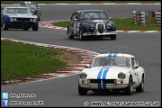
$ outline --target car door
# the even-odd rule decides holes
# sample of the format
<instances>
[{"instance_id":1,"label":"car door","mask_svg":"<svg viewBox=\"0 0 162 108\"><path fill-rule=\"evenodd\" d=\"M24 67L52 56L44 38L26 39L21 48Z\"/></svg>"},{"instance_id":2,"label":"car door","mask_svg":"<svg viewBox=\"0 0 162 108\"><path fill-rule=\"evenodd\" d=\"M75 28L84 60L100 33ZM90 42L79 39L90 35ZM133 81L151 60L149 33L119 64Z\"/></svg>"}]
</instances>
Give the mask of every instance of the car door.
<instances>
[{"instance_id":1,"label":"car door","mask_svg":"<svg viewBox=\"0 0 162 108\"><path fill-rule=\"evenodd\" d=\"M132 74L134 87L138 85L139 78L138 75L139 77L137 67L135 67L136 65L135 58L131 58L132 64Z\"/></svg>"},{"instance_id":2,"label":"car door","mask_svg":"<svg viewBox=\"0 0 162 108\"><path fill-rule=\"evenodd\" d=\"M73 13L73 14L71 18L70 25L70 30L72 35L77 35L77 27L78 17L78 13L77 12Z\"/></svg>"},{"instance_id":3,"label":"car door","mask_svg":"<svg viewBox=\"0 0 162 108\"><path fill-rule=\"evenodd\" d=\"M140 76L141 72L140 74L140 68L136 59L134 57L135 64L135 68L134 66L135 70L135 73L137 73L137 84L140 84Z\"/></svg>"}]
</instances>

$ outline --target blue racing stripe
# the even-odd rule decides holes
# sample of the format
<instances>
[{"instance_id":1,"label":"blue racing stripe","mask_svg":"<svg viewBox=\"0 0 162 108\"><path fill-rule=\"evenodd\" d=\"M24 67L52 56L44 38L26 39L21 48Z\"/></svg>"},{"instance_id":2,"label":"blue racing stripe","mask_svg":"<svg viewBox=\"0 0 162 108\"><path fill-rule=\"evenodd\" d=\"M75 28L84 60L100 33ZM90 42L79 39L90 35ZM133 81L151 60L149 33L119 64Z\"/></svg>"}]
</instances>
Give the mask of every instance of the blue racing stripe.
<instances>
[{"instance_id":1,"label":"blue racing stripe","mask_svg":"<svg viewBox=\"0 0 162 108\"><path fill-rule=\"evenodd\" d=\"M110 53L109 52L108 57L112 57L112 53Z\"/></svg>"},{"instance_id":2,"label":"blue racing stripe","mask_svg":"<svg viewBox=\"0 0 162 108\"><path fill-rule=\"evenodd\" d=\"M97 79L101 79L102 72L104 68L101 68L101 69L98 74ZM101 82L98 82L98 89L101 89Z\"/></svg>"},{"instance_id":3,"label":"blue racing stripe","mask_svg":"<svg viewBox=\"0 0 162 108\"><path fill-rule=\"evenodd\" d=\"M104 71L102 78L103 80L106 79L106 76L109 70L109 68L106 68ZM103 83L103 89L106 89L106 83Z\"/></svg>"},{"instance_id":4,"label":"blue racing stripe","mask_svg":"<svg viewBox=\"0 0 162 108\"><path fill-rule=\"evenodd\" d=\"M117 57L117 53L114 53L113 57Z\"/></svg>"}]
</instances>

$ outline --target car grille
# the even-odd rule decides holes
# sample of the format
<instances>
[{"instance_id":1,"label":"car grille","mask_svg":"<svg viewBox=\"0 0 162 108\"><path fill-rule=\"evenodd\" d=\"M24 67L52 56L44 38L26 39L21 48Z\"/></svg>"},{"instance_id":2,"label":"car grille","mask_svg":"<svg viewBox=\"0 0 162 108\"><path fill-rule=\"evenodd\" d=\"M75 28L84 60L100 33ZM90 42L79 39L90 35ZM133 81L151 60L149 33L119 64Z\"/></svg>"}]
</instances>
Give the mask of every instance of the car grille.
<instances>
[{"instance_id":1,"label":"car grille","mask_svg":"<svg viewBox=\"0 0 162 108\"><path fill-rule=\"evenodd\" d=\"M29 22L30 20L30 18L17 18L17 21L25 22Z\"/></svg>"},{"instance_id":2,"label":"car grille","mask_svg":"<svg viewBox=\"0 0 162 108\"><path fill-rule=\"evenodd\" d=\"M104 25L102 24L98 24L98 31L99 33L103 33L104 29Z\"/></svg>"},{"instance_id":3,"label":"car grille","mask_svg":"<svg viewBox=\"0 0 162 108\"><path fill-rule=\"evenodd\" d=\"M116 79L90 79L90 83L101 83L101 80L103 80L103 83L109 84L113 84L115 80Z\"/></svg>"}]
</instances>

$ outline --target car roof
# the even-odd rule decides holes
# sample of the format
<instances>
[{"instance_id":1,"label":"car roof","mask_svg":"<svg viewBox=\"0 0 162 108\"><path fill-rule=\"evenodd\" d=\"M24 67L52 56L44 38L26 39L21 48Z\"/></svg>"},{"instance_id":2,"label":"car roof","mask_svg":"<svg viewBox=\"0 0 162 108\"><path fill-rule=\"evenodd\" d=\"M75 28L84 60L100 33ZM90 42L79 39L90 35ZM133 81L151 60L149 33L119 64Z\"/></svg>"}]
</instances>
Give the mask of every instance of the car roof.
<instances>
[{"instance_id":1,"label":"car roof","mask_svg":"<svg viewBox=\"0 0 162 108\"><path fill-rule=\"evenodd\" d=\"M99 54L96 56L97 58L104 57L122 57L135 58L134 56L130 54L120 53L107 53L103 54Z\"/></svg>"},{"instance_id":2,"label":"car roof","mask_svg":"<svg viewBox=\"0 0 162 108\"><path fill-rule=\"evenodd\" d=\"M81 10L75 11L79 13L86 12L105 12L102 10L94 9L90 9L88 10Z\"/></svg>"}]
</instances>

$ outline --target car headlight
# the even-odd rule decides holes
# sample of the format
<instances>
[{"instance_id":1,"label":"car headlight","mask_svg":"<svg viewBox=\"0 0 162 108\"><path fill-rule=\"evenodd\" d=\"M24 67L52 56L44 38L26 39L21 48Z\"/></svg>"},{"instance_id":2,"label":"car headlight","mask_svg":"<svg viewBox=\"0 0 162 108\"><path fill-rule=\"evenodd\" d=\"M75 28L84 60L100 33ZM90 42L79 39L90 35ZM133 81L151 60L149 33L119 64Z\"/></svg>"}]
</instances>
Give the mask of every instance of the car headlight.
<instances>
[{"instance_id":1,"label":"car headlight","mask_svg":"<svg viewBox=\"0 0 162 108\"><path fill-rule=\"evenodd\" d=\"M17 18L14 18L14 21L17 21Z\"/></svg>"},{"instance_id":2,"label":"car headlight","mask_svg":"<svg viewBox=\"0 0 162 108\"><path fill-rule=\"evenodd\" d=\"M34 21L32 22L37 22L37 18L36 18L32 20Z\"/></svg>"},{"instance_id":3,"label":"car headlight","mask_svg":"<svg viewBox=\"0 0 162 108\"><path fill-rule=\"evenodd\" d=\"M87 75L86 73L81 73L80 76L81 79L86 79Z\"/></svg>"},{"instance_id":4,"label":"car headlight","mask_svg":"<svg viewBox=\"0 0 162 108\"><path fill-rule=\"evenodd\" d=\"M10 21L13 22L14 20L14 18L10 18Z\"/></svg>"},{"instance_id":5,"label":"car headlight","mask_svg":"<svg viewBox=\"0 0 162 108\"><path fill-rule=\"evenodd\" d=\"M126 75L122 72L121 71L118 75L119 80L120 79L124 79Z\"/></svg>"},{"instance_id":6,"label":"car headlight","mask_svg":"<svg viewBox=\"0 0 162 108\"><path fill-rule=\"evenodd\" d=\"M93 25L92 23L90 26L91 29L94 29L95 27L94 23Z\"/></svg>"},{"instance_id":7,"label":"car headlight","mask_svg":"<svg viewBox=\"0 0 162 108\"><path fill-rule=\"evenodd\" d=\"M109 23L108 22L106 26L108 29L111 28L111 24Z\"/></svg>"}]
</instances>

